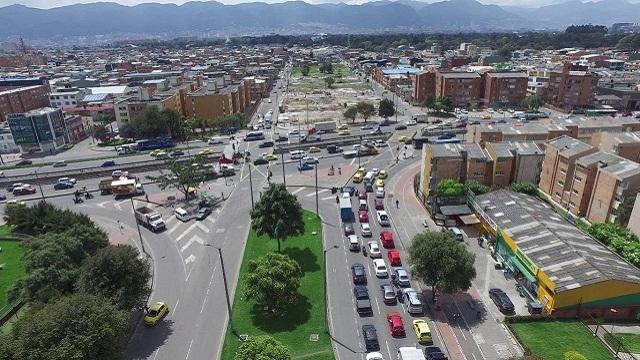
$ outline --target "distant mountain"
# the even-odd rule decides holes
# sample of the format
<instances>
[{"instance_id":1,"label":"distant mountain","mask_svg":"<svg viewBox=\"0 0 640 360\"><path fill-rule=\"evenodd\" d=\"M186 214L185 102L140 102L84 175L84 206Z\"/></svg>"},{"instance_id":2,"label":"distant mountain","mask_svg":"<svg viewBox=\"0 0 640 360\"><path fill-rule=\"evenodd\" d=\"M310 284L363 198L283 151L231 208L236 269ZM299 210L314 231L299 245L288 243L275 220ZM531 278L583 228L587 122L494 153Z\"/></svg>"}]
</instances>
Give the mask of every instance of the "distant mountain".
<instances>
[{"instance_id":1,"label":"distant mountain","mask_svg":"<svg viewBox=\"0 0 640 360\"><path fill-rule=\"evenodd\" d=\"M535 29L562 29L571 24L595 23L609 25L614 22L640 22L640 4L632 4L622 0L607 0L583 3L576 1L536 8L502 7L495 5L485 5L475 0L452 0L430 3L412 0L366 2L359 5L346 4L330 0L318 5L321 0L312 0L315 4L298 1L270 4L257 2L227 5L214 1L188 2L181 5L149 3L132 6L126 6L107 2L71 5L48 9L40 9L19 5L13 5L0 8L0 37L18 35L30 38L46 38L101 35L170 34L246 34L304 32L368 32L391 31L485 31Z\"/></svg>"}]
</instances>

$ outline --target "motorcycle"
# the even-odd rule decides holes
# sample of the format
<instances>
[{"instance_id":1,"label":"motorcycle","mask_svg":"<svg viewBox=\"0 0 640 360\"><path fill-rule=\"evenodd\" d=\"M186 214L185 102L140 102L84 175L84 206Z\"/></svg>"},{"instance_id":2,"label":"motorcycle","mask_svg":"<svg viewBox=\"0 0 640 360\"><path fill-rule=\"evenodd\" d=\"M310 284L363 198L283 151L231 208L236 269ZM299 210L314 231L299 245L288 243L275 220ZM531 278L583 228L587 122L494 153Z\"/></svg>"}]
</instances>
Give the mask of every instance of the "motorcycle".
<instances>
[{"instance_id":1,"label":"motorcycle","mask_svg":"<svg viewBox=\"0 0 640 360\"><path fill-rule=\"evenodd\" d=\"M87 191L84 195L85 199L90 199L94 198L94 195L88 192Z\"/></svg>"},{"instance_id":2,"label":"motorcycle","mask_svg":"<svg viewBox=\"0 0 640 360\"><path fill-rule=\"evenodd\" d=\"M83 203L83 199L78 197L74 197L74 200L73 200L75 204Z\"/></svg>"},{"instance_id":3,"label":"motorcycle","mask_svg":"<svg viewBox=\"0 0 640 360\"><path fill-rule=\"evenodd\" d=\"M367 251L365 246L362 247L362 252L365 257L367 256Z\"/></svg>"}]
</instances>

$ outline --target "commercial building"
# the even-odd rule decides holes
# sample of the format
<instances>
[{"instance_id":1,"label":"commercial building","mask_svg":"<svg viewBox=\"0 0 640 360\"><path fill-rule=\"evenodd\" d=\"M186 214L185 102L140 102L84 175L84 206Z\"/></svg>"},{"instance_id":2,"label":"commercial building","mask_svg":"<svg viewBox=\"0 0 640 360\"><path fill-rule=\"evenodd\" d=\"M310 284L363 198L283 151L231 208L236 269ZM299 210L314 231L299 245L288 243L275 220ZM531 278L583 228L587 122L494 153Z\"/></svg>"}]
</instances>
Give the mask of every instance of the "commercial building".
<instances>
[{"instance_id":1,"label":"commercial building","mask_svg":"<svg viewBox=\"0 0 640 360\"><path fill-rule=\"evenodd\" d=\"M450 97L454 106L459 107L468 107L473 101L479 104L482 91L482 80L480 74L473 72L442 72L438 71L436 74L436 86L435 95L438 97Z\"/></svg>"},{"instance_id":2,"label":"commercial building","mask_svg":"<svg viewBox=\"0 0 640 360\"><path fill-rule=\"evenodd\" d=\"M49 100L48 96L49 90L49 85L34 85L30 86L13 88L8 90L0 91L0 122L5 122L8 114L15 113L25 112L36 109L49 106Z\"/></svg>"},{"instance_id":3,"label":"commercial building","mask_svg":"<svg viewBox=\"0 0 640 360\"><path fill-rule=\"evenodd\" d=\"M19 153L20 149L15 143L13 136L9 127L0 127L0 153L6 154L13 153Z\"/></svg>"},{"instance_id":4,"label":"commercial building","mask_svg":"<svg viewBox=\"0 0 640 360\"><path fill-rule=\"evenodd\" d=\"M525 99L527 92L528 77L525 73L519 72L487 72L484 76L484 88L483 103L488 106L493 106L494 104L507 105L515 105L519 104Z\"/></svg>"},{"instance_id":5,"label":"commercial building","mask_svg":"<svg viewBox=\"0 0 640 360\"><path fill-rule=\"evenodd\" d=\"M20 149L22 153L45 152L52 153L57 151L69 142L63 114L61 110L48 107L32 110L27 112L10 114L7 119L13 137L16 144Z\"/></svg>"},{"instance_id":6,"label":"commercial building","mask_svg":"<svg viewBox=\"0 0 640 360\"><path fill-rule=\"evenodd\" d=\"M613 318L635 319L640 306L640 270L627 262L602 244L585 234L554 211L545 203L534 197L504 190L500 190L469 198L469 204L481 221L482 232L489 236L495 258L508 269L526 292L527 296L540 302L544 313L560 317L574 317L583 314Z\"/></svg>"},{"instance_id":7,"label":"commercial building","mask_svg":"<svg viewBox=\"0 0 640 360\"><path fill-rule=\"evenodd\" d=\"M550 74L548 85L544 92L544 101L556 107L566 110L583 109L592 105L594 101L599 78L598 74L585 71L575 71L571 70L571 62L564 63L561 71L551 71Z\"/></svg>"}]
</instances>

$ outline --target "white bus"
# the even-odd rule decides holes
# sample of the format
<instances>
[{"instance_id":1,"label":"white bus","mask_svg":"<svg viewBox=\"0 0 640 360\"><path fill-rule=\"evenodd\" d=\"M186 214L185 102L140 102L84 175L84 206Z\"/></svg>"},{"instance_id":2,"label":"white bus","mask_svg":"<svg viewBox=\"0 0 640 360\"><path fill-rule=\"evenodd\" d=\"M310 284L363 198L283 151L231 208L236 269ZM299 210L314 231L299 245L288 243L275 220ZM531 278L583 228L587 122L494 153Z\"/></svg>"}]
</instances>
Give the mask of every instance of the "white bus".
<instances>
[{"instance_id":1,"label":"white bus","mask_svg":"<svg viewBox=\"0 0 640 360\"><path fill-rule=\"evenodd\" d=\"M249 131L245 136L244 140L247 141L264 140L265 138L264 133L261 131Z\"/></svg>"}]
</instances>

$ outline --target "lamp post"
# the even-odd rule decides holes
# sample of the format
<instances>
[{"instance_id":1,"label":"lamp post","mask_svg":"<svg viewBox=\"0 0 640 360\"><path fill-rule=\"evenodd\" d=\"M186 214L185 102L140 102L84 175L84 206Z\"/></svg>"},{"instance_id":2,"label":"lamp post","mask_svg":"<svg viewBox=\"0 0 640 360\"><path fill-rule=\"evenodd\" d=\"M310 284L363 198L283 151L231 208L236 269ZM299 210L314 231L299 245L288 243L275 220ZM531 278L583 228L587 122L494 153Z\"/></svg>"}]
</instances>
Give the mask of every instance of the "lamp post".
<instances>
[{"instance_id":1,"label":"lamp post","mask_svg":"<svg viewBox=\"0 0 640 360\"><path fill-rule=\"evenodd\" d=\"M252 176L251 165L250 163L248 164L249 170L250 190L251 197L252 211L254 207L254 200L252 182Z\"/></svg>"},{"instance_id":2,"label":"lamp post","mask_svg":"<svg viewBox=\"0 0 640 360\"><path fill-rule=\"evenodd\" d=\"M283 176L283 183L286 189L286 178L285 169L284 156L284 152L282 152L281 155L282 170Z\"/></svg>"},{"instance_id":3,"label":"lamp post","mask_svg":"<svg viewBox=\"0 0 640 360\"><path fill-rule=\"evenodd\" d=\"M37 172L39 168L35 170L34 169L35 178L36 176L36 181L38 185L41 195L43 203L44 202L46 202L45 196L43 191L42 188L40 181L39 183L38 173L39 172Z\"/></svg>"},{"instance_id":4,"label":"lamp post","mask_svg":"<svg viewBox=\"0 0 640 360\"><path fill-rule=\"evenodd\" d=\"M233 333L236 334L233 326L232 313L231 305L229 295L228 285L222 252L222 248L214 246L209 243L208 242L205 246L211 247L217 249L221 265L223 278L223 282L225 290L226 302L229 320L229 325L231 328Z\"/></svg>"},{"instance_id":5,"label":"lamp post","mask_svg":"<svg viewBox=\"0 0 640 360\"><path fill-rule=\"evenodd\" d=\"M136 224L142 251L148 258L149 254L146 251L143 240L140 228L140 226L136 218L135 217L135 208L133 200L133 196L129 199L131 200L131 204L134 216L134 220Z\"/></svg>"},{"instance_id":6,"label":"lamp post","mask_svg":"<svg viewBox=\"0 0 640 360\"><path fill-rule=\"evenodd\" d=\"M328 321L328 306L327 283L327 257L326 255L328 251L339 248L338 244L333 246L327 249L323 249L323 253L324 273L325 271L323 285L324 289L325 311L325 329L327 333L331 336L331 334L329 330Z\"/></svg>"},{"instance_id":7,"label":"lamp post","mask_svg":"<svg viewBox=\"0 0 640 360\"><path fill-rule=\"evenodd\" d=\"M318 218L319 216L319 202L318 183L318 163L316 163L314 167L315 167L315 188L316 208L316 214Z\"/></svg>"}]
</instances>

